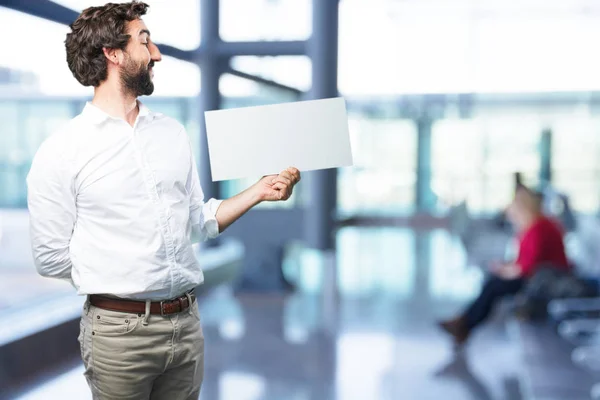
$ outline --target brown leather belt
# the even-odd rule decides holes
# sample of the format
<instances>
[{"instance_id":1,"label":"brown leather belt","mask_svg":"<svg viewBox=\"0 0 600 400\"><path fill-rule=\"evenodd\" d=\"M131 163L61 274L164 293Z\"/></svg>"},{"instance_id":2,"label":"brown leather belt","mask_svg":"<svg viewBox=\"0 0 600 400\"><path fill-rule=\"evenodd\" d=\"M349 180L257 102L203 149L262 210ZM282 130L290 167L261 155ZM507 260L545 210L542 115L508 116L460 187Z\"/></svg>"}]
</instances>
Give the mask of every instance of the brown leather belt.
<instances>
[{"instance_id":1,"label":"brown leather belt","mask_svg":"<svg viewBox=\"0 0 600 400\"><path fill-rule=\"evenodd\" d=\"M90 304L96 307L108 310L120 312L143 314L145 313L145 302L141 301L113 298L95 294L89 296L89 300ZM150 313L152 314L163 315L163 316L178 313L187 310L190 306L187 296L185 295L180 296L173 299L156 302L151 302ZM192 291L188 292L191 296L192 304L196 302L196 296Z\"/></svg>"}]
</instances>

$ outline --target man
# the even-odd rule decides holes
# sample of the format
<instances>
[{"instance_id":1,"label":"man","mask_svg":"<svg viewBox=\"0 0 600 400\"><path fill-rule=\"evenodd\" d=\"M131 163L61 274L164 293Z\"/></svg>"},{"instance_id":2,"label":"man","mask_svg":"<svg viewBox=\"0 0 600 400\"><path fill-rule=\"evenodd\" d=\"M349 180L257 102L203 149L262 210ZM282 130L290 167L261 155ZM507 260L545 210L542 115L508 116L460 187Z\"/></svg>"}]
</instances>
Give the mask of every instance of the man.
<instances>
[{"instance_id":1,"label":"man","mask_svg":"<svg viewBox=\"0 0 600 400\"><path fill-rule=\"evenodd\" d=\"M204 200L189 140L184 127L173 119L151 111L136 99L153 92L153 66L162 59L142 18L148 7L145 3L135 2L108 5L85 9L73 24L66 40L68 66L81 84L94 87L94 99L64 128L47 139L36 153L28 178L28 196L33 254L38 271L43 276L68 280L87 298L81 322L80 342L86 377L95 399L198 399L203 375L204 340L193 289L204 280L192 247L192 239L214 238L255 205L263 201L287 200L300 177L298 169L290 168L277 175L265 177L247 190L228 200Z\"/></svg>"},{"instance_id":2,"label":"man","mask_svg":"<svg viewBox=\"0 0 600 400\"><path fill-rule=\"evenodd\" d=\"M494 276L487 281L478 297L467 309L463 314L456 318L440 323L441 328L453 336L456 345L462 345L469 337L472 331L488 317L497 301L504 296L518 293L528 279L536 272L537 268L543 265L551 265L558 268L568 269L569 265L567 261L561 230L555 223L541 213L541 198L523 185L519 185L513 201L507 209L507 217L515 226L519 235L519 248L517 260L512 263L494 265L492 271Z\"/></svg>"}]
</instances>

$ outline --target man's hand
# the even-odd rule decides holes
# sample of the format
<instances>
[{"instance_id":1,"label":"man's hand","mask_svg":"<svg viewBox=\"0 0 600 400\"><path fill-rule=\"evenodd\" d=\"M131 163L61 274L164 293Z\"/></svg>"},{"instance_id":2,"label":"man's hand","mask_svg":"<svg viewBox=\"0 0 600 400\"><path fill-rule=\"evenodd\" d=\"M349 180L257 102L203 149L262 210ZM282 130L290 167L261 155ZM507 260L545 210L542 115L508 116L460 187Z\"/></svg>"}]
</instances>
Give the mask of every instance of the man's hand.
<instances>
[{"instance_id":1,"label":"man's hand","mask_svg":"<svg viewBox=\"0 0 600 400\"><path fill-rule=\"evenodd\" d=\"M300 172L297 168L290 167L283 171L278 175L271 175L263 177L255 186L256 190L257 190L260 201L284 201L290 198L292 194L294 186L301 180Z\"/></svg>"},{"instance_id":2,"label":"man's hand","mask_svg":"<svg viewBox=\"0 0 600 400\"><path fill-rule=\"evenodd\" d=\"M492 261L489 265L489 269L492 273L496 273L494 272L497 271L503 268L506 264L505 262L497 261Z\"/></svg>"},{"instance_id":3,"label":"man's hand","mask_svg":"<svg viewBox=\"0 0 600 400\"><path fill-rule=\"evenodd\" d=\"M293 189L296 183L300 182L300 172L295 168L289 168L276 175L266 176L261 179L255 184L232 198L223 201L217 210L216 217L219 228L219 232L223 232L228 227L253 207L263 201L274 201L287 200L292 194Z\"/></svg>"},{"instance_id":4,"label":"man's hand","mask_svg":"<svg viewBox=\"0 0 600 400\"><path fill-rule=\"evenodd\" d=\"M501 265L491 269L491 272L498 277L507 280L512 280L521 277L521 268L516 264L511 263L507 264Z\"/></svg>"}]
</instances>

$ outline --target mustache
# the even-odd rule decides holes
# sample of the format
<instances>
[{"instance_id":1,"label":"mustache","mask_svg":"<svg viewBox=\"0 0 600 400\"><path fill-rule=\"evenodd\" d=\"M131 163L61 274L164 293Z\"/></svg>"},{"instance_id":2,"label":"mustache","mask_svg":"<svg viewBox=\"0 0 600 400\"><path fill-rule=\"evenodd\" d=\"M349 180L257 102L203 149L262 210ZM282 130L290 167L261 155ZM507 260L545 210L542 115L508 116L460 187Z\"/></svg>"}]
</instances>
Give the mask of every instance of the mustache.
<instances>
[{"instance_id":1,"label":"mustache","mask_svg":"<svg viewBox=\"0 0 600 400\"><path fill-rule=\"evenodd\" d=\"M148 68L150 68L154 67L155 62L153 60L148 64Z\"/></svg>"}]
</instances>

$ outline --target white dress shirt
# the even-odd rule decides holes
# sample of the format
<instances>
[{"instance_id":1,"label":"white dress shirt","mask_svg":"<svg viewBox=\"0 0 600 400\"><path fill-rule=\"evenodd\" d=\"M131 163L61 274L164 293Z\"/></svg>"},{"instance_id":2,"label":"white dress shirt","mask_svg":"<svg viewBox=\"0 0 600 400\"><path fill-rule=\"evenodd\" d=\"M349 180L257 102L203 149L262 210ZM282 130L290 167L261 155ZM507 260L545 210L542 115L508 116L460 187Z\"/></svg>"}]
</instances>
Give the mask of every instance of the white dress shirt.
<instances>
[{"instance_id":1,"label":"white dress shirt","mask_svg":"<svg viewBox=\"0 0 600 400\"><path fill-rule=\"evenodd\" d=\"M80 294L108 294L125 298L158 300L172 298L203 283L203 275L192 246L193 242L216 237L219 233L216 212L221 202L213 198L205 203L189 139L184 127L172 118L153 112L139 102L139 114L133 127L123 120L114 118L88 102L83 111L63 128L46 139L36 154L27 178L32 250L38 272L43 276L70 280Z\"/></svg>"}]
</instances>

